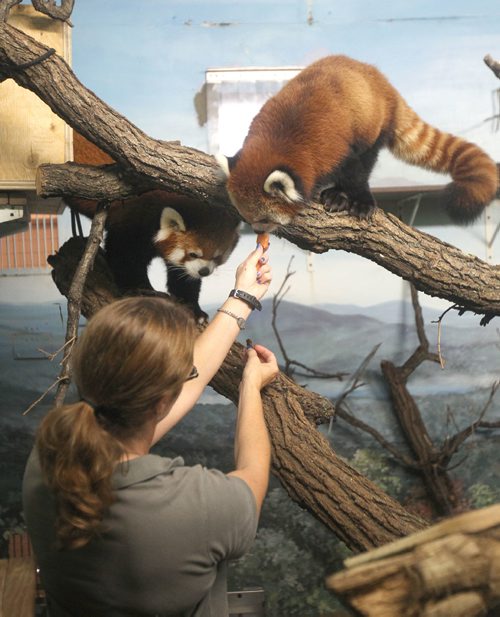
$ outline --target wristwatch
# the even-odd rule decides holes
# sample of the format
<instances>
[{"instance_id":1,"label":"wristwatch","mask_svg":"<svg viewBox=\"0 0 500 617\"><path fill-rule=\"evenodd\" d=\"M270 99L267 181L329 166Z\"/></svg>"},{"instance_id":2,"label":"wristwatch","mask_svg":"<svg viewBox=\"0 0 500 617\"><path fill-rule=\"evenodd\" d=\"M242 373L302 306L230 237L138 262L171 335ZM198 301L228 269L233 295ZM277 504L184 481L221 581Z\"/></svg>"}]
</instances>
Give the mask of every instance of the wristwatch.
<instances>
[{"instance_id":1,"label":"wristwatch","mask_svg":"<svg viewBox=\"0 0 500 617\"><path fill-rule=\"evenodd\" d=\"M262 306L258 299L254 296L244 291L238 289L234 289L229 293L229 297L233 297L241 300L247 304L252 309L262 310Z\"/></svg>"}]
</instances>

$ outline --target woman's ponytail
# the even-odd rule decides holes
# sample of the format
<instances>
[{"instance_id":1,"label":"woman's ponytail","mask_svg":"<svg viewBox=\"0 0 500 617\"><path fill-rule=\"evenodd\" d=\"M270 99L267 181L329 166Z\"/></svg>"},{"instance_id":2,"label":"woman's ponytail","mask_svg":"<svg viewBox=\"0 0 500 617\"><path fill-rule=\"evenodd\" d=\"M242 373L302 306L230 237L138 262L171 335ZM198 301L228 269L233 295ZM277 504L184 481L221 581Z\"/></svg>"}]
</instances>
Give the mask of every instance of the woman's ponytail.
<instances>
[{"instance_id":1,"label":"woman's ponytail","mask_svg":"<svg viewBox=\"0 0 500 617\"><path fill-rule=\"evenodd\" d=\"M36 444L42 471L45 481L55 496L57 509L56 534L60 548L71 549L85 545L98 531L105 512L114 501L111 483L111 477L117 461L123 453L123 448L118 440L101 427L90 404L82 401L77 403L54 409L44 418L39 428L36 440Z\"/></svg>"}]
</instances>

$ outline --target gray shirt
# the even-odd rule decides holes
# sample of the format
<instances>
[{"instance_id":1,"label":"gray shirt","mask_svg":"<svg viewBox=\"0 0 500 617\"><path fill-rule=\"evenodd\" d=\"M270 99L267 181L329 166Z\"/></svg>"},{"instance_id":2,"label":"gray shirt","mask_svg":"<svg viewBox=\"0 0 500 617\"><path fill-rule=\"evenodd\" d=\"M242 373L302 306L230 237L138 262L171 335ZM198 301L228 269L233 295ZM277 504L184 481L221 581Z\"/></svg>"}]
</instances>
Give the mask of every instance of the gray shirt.
<instances>
[{"instance_id":1,"label":"gray shirt","mask_svg":"<svg viewBox=\"0 0 500 617\"><path fill-rule=\"evenodd\" d=\"M182 458L170 459L154 455L146 455L118 465L112 479L117 498L105 518L102 534L82 548L71 550L56 550L54 529L55 509L52 495L42 480L37 453L33 451L28 461L23 482L23 506L28 529L40 569L43 584L51 601L51 615L58 617L126 617L130 616L223 617L228 614L226 595L226 560L240 557L250 548L256 532L257 515L254 494L243 480L201 466L185 467Z\"/></svg>"}]
</instances>

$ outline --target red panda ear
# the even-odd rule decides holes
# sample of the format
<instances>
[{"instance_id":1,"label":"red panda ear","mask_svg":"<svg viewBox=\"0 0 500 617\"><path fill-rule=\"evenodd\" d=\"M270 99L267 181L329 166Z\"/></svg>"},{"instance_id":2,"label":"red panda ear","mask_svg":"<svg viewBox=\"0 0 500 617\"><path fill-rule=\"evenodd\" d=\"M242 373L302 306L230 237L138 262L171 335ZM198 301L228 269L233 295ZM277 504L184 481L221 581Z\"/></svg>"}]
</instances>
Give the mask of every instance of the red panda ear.
<instances>
[{"instance_id":1,"label":"red panda ear","mask_svg":"<svg viewBox=\"0 0 500 617\"><path fill-rule=\"evenodd\" d=\"M231 157L226 157L225 155L218 153L220 154L215 155L215 158L223 175L224 179L229 179L230 174L237 162L240 156L241 150L239 150L235 155Z\"/></svg>"},{"instance_id":2,"label":"red panda ear","mask_svg":"<svg viewBox=\"0 0 500 617\"><path fill-rule=\"evenodd\" d=\"M229 161L227 157L225 155L221 154L217 154L214 158L215 158L218 164L220 170L224 179L228 179L230 174Z\"/></svg>"},{"instance_id":3,"label":"red panda ear","mask_svg":"<svg viewBox=\"0 0 500 617\"><path fill-rule=\"evenodd\" d=\"M277 169L271 172L265 181L263 188L266 193L282 197L289 202L299 202L303 201L303 197L297 189L293 178L285 171Z\"/></svg>"},{"instance_id":4,"label":"red panda ear","mask_svg":"<svg viewBox=\"0 0 500 617\"><path fill-rule=\"evenodd\" d=\"M163 209L160 220L160 230L163 236L173 231L182 232L186 231L186 227L183 218L175 209L168 207Z\"/></svg>"}]
</instances>

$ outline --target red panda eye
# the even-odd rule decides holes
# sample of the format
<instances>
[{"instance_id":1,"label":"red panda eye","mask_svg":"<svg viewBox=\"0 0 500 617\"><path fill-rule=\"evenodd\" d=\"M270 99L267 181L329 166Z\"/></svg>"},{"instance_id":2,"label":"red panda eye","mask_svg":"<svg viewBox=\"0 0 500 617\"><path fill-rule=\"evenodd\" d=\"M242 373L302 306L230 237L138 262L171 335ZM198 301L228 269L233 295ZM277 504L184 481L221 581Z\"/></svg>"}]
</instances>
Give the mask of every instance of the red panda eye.
<instances>
[{"instance_id":1,"label":"red panda eye","mask_svg":"<svg viewBox=\"0 0 500 617\"><path fill-rule=\"evenodd\" d=\"M189 254L188 252L188 257L194 259L200 258L198 254L194 252L190 252Z\"/></svg>"}]
</instances>

